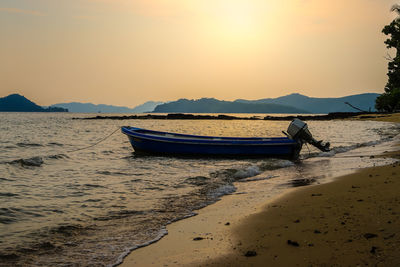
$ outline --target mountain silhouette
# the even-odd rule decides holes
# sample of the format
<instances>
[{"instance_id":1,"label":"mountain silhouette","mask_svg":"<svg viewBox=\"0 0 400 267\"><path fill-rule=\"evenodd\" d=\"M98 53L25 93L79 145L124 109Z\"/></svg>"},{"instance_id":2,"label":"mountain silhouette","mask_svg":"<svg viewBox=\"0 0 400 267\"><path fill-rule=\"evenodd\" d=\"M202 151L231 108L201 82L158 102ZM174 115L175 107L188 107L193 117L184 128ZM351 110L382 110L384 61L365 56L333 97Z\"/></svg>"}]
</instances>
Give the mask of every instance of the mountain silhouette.
<instances>
[{"instance_id":1,"label":"mountain silhouette","mask_svg":"<svg viewBox=\"0 0 400 267\"><path fill-rule=\"evenodd\" d=\"M234 102L243 103L255 103L259 104L261 103L286 105L291 106L295 108L302 109L306 110L312 113L319 113L342 112L352 112L357 111L346 104L346 102L365 111L375 111L375 101L379 94L374 93L370 93L360 94L337 98L318 98L310 97L296 93L292 94L276 98L269 98L257 100L249 100L239 99Z\"/></svg>"},{"instance_id":2,"label":"mountain silhouette","mask_svg":"<svg viewBox=\"0 0 400 267\"><path fill-rule=\"evenodd\" d=\"M213 98L202 98L197 100L181 99L171 102L166 103L151 101L145 103L134 108L101 104L97 105L89 103L82 103L76 102L55 104L47 108L41 107L23 96L18 94L12 94L6 97L0 98L0 111L31 112L66 112L95 113L141 113L145 112L166 113L270 113L317 113L322 114L334 112L352 112L357 111L349 105L351 105L365 111L375 111L375 101L379 94L371 93L360 94L337 98L315 98L296 93L276 98L268 98L256 100L250 100L240 99L233 101L224 101Z\"/></svg>"},{"instance_id":3,"label":"mountain silhouette","mask_svg":"<svg viewBox=\"0 0 400 267\"><path fill-rule=\"evenodd\" d=\"M126 107L102 104L82 103L78 102L60 103L51 106L56 106L66 108L71 112L82 113L99 113L97 112L106 113L137 113L152 112L156 106L163 103L163 102L149 101L134 108L130 108Z\"/></svg>"},{"instance_id":4,"label":"mountain silhouette","mask_svg":"<svg viewBox=\"0 0 400 267\"><path fill-rule=\"evenodd\" d=\"M21 95L17 94L12 94L5 97L1 98L0 99L0 112L68 112L68 110L63 108L55 107L44 108L38 105Z\"/></svg>"}]
</instances>

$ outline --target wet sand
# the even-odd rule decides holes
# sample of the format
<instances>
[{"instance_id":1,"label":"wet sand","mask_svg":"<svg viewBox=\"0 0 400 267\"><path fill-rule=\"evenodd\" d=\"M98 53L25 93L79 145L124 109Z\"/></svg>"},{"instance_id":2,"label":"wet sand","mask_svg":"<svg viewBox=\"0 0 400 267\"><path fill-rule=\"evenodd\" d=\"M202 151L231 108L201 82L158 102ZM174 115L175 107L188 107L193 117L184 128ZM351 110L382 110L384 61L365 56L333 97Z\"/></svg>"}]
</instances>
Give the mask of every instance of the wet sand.
<instances>
[{"instance_id":1,"label":"wet sand","mask_svg":"<svg viewBox=\"0 0 400 267\"><path fill-rule=\"evenodd\" d=\"M272 201L262 197L237 194L226 196L220 201L199 211L199 215L172 224L167 227L169 234L157 243L134 251L126 258L122 266L296 266L355 266L359 265L400 266L400 164L396 163L388 166L369 168L350 175L340 177L331 183L293 189ZM399 113L393 116L378 118L388 121L400 121ZM400 158L400 151L391 153L391 157Z\"/></svg>"},{"instance_id":2,"label":"wet sand","mask_svg":"<svg viewBox=\"0 0 400 267\"><path fill-rule=\"evenodd\" d=\"M250 216L244 223L233 229L234 243L232 252L201 264L205 266L346 266L370 265L375 266L400 266L400 256L399 252L400 238L400 165L396 163L388 166L366 169L355 174L342 177L331 183L301 189L267 206L260 213Z\"/></svg>"}]
</instances>

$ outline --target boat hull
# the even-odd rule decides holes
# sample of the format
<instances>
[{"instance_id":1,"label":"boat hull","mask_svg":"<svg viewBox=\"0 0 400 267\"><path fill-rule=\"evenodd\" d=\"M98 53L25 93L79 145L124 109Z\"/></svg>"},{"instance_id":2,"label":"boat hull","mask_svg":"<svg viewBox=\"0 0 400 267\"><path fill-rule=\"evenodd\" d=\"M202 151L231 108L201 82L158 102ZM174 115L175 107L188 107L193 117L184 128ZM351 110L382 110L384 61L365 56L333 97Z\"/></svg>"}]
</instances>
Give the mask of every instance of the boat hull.
<instances>
[{"instance_id":1,"label":"boat hull","mask_svg":"<svg viewBox=\"0 0 400 267\"><path fill-rule=\"evenodd\" d=\"M202 156L245 157L274 157L297 158L301 149L302 143L285 137L267 138L246 138L220 137L187 135L153 131L131 127L122 127L122 133L127 135L132 146L136 152L147 153L162 155Z\"/></svg>"}]
</instances>

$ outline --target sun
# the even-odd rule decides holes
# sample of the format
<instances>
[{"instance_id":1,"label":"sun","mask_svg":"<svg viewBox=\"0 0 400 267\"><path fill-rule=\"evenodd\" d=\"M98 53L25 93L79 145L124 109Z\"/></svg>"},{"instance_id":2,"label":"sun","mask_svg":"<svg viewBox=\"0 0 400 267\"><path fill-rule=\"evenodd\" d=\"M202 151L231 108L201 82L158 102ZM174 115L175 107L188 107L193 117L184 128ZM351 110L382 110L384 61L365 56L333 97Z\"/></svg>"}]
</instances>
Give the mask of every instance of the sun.
<instances>
[{"instance_id":1,"label":"sun","mask_svg":"<svg viewBox=\"0 0 400 267\"><path fill-rule=\"evenodd\" d=\"M211 27L222 37L230 39L244 39L252 37L258 34L263 23L266 20L267 12L265 1L257 0L215 0L210 8L212 11L210 18Z\"/></svg>"}]
</instances>

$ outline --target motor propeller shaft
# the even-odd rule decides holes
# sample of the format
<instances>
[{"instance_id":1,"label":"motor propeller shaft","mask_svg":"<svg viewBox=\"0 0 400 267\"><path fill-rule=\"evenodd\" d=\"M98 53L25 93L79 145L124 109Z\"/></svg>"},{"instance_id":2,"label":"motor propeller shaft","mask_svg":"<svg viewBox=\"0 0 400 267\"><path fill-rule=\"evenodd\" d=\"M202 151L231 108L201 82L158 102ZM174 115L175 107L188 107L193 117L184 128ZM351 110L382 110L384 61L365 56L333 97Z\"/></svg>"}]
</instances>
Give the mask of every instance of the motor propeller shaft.
<instances>
[{"instance_id":1,"label":"motor propeller shaft","mask_svg":"<svg viewBox=\"0 0 400 267\"><path fill-rule=\"evenodd\" d=\"M290 124L287 131L290 138L304 142L306 142L314 146L320 150L324 152L326 152L330 151L330 144L329 142L323 143L323 140L319 141L315 140L310 132L306 123L296 118Z\"/></svg>"}]
</instances>

